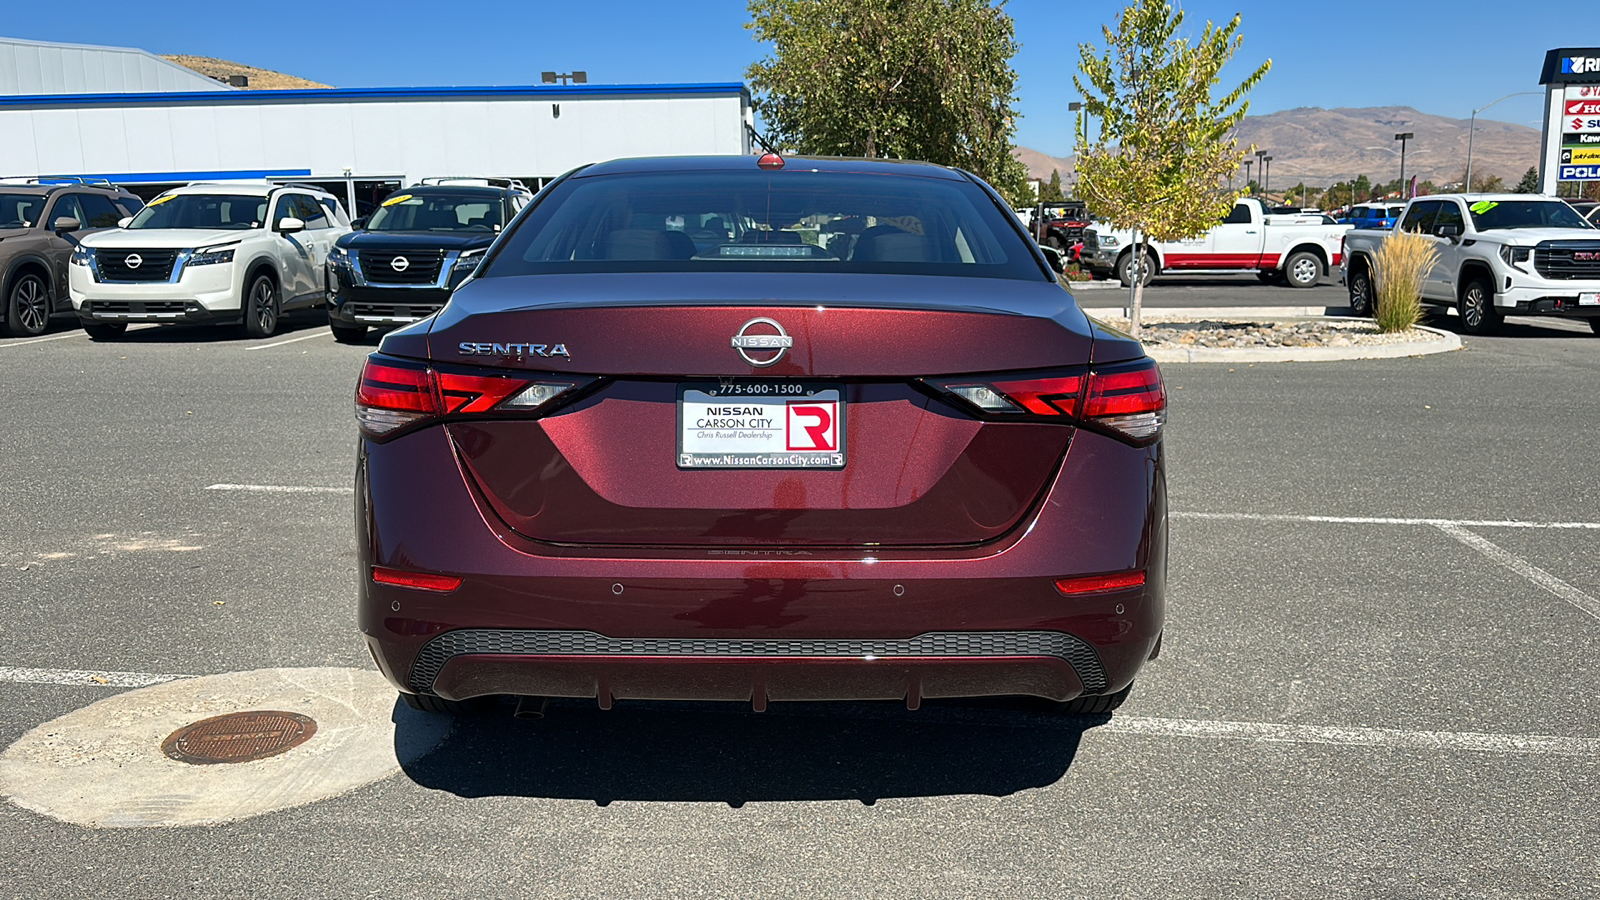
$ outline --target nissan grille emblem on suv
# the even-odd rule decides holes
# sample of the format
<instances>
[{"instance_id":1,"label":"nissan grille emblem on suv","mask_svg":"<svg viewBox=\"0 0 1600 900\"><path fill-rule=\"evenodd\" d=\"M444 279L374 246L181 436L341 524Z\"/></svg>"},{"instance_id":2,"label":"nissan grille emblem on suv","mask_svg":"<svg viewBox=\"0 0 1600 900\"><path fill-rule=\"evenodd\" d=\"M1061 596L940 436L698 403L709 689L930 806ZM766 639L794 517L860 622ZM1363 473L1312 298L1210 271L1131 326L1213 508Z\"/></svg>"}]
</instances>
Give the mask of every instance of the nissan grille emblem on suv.
<instances>
[{"instance_id":1,"label":"nissan grille emblem on suv","mask_svg":"<svg viewBox=\"0 0 1600 900\"><path fill-rule=\"evenodd\" d=\"M403 272L407 270L410 264L408 259L403 256L396 256L391 262L392 269L397 272Z\"/></svg>"},{"instance_id":2,"label":"nissan grille emblem on suv","mask_svg":"<svg viewBox=\"0 0 1600 900\"><path fill-rule=\"evenodd\" d=\"M769 367L779 362L793 344L793 338L788 335L780 324L771 318L757 317L746 322L733 337L731 345L745 362L754 367ZM776 351L771 358L763 360L752 357L748 350L769 351ZM758 333L751 333L752 327L767 326L776 331L776 334Z\"/></svg>"},{"instance_id":3,"label":"nissan grille emblem on suv","mask_svg":"<svg viewBox=\"0 0 1600 900\"><path fill-rule=\"evenodd\" d=\"M126 257L124 261L128 269L138 269L142 264L143 260L141 256L135 253Z\"/></svg>"}]
</instances>

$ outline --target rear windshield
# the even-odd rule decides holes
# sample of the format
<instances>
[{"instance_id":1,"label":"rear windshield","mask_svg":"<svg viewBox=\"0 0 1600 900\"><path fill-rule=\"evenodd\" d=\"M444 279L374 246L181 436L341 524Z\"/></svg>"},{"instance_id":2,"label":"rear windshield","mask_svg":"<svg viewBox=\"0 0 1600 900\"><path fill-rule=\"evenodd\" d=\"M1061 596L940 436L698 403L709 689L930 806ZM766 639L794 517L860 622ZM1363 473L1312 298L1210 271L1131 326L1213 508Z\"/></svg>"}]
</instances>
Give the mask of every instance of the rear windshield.
<instances>
[{"instance_id":1,"label":"rear windshield","mask_svg":"<svg viewBox=\"0 0 1600 900\"><path fill-rule=\"evenodd\" d=\"M249 229L262 227L266 214L267 198L263 196L224 194L172 194L156 198L135 216L128 227L132 229Z\"/></svg>"},{"instance_id":2,"label":"rear windshield","mask_svg":"<svg viewBox=\"0 0 1600 900\"><path fill-rule=\"evenodd\" d=\"M479 193L402 192L387 199L371 216L366 226L368 231L415 232L497 232L503 223L500 198Z\"/></svg>"},{"instance_id":3,"label":"rear windshield","mask_svg":"<svg viewBox=\"0 0 1600 900\"><path fill-rule=\"evenodd\" d=\"M1041 280L1045 277L1010 215L973 182L915 176L756 170L748 172L667 172L574 177L556 185L520 222L482 276L603 272L818 272L957 275Z\"/></svg>"},{"instance_id":4,"label":"rear windshield","mask_svg":"<svg viewBox=\"0 0 1600 900\"><path fill-rule=\"evenodd\" d=\"M1591 227L1578 213L1565 203L1560 201L1517 200L1513 201L1485 201L1473 202L1469 207L1476 229L1480 231L1499 229L1540 228L1582 228L1587 229Z\"/></svg>"},{"instance_id":5,"label":"rear windshield","mask_svg":"<svg viewBox=\"0 0 1600 900\"><path fill-rule=\"evenodd\" d=\"M38 224L38 218L43 212L45 197L38 195L16 194L0 194L0 228L21 228L32 227Z\"/></svg>"}]
</instances>

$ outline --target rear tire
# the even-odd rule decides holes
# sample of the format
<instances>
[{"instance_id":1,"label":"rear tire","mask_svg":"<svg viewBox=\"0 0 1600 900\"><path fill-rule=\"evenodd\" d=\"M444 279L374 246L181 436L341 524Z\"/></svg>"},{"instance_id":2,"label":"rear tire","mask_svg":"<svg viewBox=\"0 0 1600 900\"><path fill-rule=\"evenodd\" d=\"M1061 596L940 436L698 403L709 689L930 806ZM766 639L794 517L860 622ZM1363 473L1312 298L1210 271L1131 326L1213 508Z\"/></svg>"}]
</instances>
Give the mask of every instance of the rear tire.
<instances>
[{"instance_id":1,"label":"rear tire","mask_svg":"<svg viewBox=\"0 0 1600 900\"><path fill-rule=\"evenodd\" d=\"M1349 295L1349 306L1354 317L1370 317L1374 315L1373 289L1370 273L1365 266L1358 268L1352 267L1349 277L1348 289Z\"/></svg>"},{"instance_id":2,"label":"rear tire","mask_svg":"<svg viewBox=\"0 0 1600 900\"><path fill-rule=\"evenodd\" d=\"M1055 705L1055 712L1064 715L1094 715L1110 713L1120 707L1129 697L1132 687L1131 683L1121 690L1112 694L1100 695L1085 695Z\"/></svg>"},{"instance_id":3,"label":"rear tire","mask_svg":"<svg viewBox=\"0 0 1600 900\"><path fill-rule=\"evenodd\" d=\"M42 334L48 326L52 305L49 288L38 275L29 272L19 276L13 284L5 299L5 309L2 324L6 335L30 338Z\"/></svg>"},{"instance_id":4,"label":"rear tire","mask_svg":"<svg viewBox=\"0 0 1600 900\"><path fill-rule=\"evenodd\" d=\"M1470 334L1479 336L1492 335L1498 331L1503 318L1493 307L1493 292L1489 284L1479 277L1470 281L1464 286L1458 301L1458 310L1463 330Z\"/></svg>"},{"instance_id":5,"label":"rear tire","mask_svg":"<svg viewBox=\"0 0 1600 900\"><path fill-rule=\"evenodd\" d=\"M330 323L330 329L337 343L354 344L364 341L367 330L367 325L343 325Z\"/></svg>"},{"instance_id":6,"label":"rear tire","mask_svg":"<svg viewBox=\"0 0 1600 900\"><path fill-rule=\"evenodd\" d=\"M1298 251L1289 256L1283 270L1288 286L1295 288L1310 288L1316 286L1322 275L1322 263L1316 255L1308 251Z\"/></svg>"},{"instance_id":7,"label":"rear tire","mask_svg":"<svg viewBox=\"0 0 1600 900\"><path fill-rule=\"evenodd\" d=\"M124 335L127 329L127 323L83 323L82 327L93 342L106 342L118 340Z\"/></svg>"},{"instance_id":8,"label":"rear tire","mask_svg":"<svg viewBox=\"0 0 1600 900\"><path fill-rule=\"evenodd\" d=\"M243 329L247 337L254 339L270 337L276 332L279 319L279 303L276 286L271 277L265 274L258 274L252 279L243 299Z\"/></svg>"},{"instance_id":9,"label":"rear tire","mask_svg":"<svg viewBox=\"0 0 1600 900\"><path fill-rule=\"evenodd\" d=\"M435 714L454 716L463 716L482 710L486 704L482 701L487 698L478 698L468 701L454 701L431 695L425 695L400 692L401 699L412 709Z\"/></svg>"}]
</instances>

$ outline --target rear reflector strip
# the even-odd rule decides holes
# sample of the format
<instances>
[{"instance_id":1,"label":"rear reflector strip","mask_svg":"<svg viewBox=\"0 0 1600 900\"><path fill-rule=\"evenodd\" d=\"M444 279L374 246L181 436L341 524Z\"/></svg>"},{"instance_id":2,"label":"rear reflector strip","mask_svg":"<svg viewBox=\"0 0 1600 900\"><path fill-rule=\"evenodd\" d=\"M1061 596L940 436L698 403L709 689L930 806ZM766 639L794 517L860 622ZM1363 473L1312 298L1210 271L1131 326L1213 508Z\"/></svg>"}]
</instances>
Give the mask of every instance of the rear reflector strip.
<instances>
[{"instance_id":1,"label":"rear reflector strip","mask_svg":"<svg viewBox=\"0 0 1600 900\"><path fill-rule=\"evenodd\" d=\"M447 593L456 590L463 583L460 577L408 571L379 566L374 566L372 570L373 581L378 583L429 591Z\"/></svg>"},{"instance_id":2,"label":"rear reflector strip","mask_svg":"<svg viewBox=\"0 0 1600 900\"><path fill-rule=\"evenodd\" d=\"M1056 580L1055 587L1061 594L1070 595L1105 592L1139 587L1145 583L1145 574L1142 570L1105 575L1084 576Z\"/></svg>"}]
</instances>

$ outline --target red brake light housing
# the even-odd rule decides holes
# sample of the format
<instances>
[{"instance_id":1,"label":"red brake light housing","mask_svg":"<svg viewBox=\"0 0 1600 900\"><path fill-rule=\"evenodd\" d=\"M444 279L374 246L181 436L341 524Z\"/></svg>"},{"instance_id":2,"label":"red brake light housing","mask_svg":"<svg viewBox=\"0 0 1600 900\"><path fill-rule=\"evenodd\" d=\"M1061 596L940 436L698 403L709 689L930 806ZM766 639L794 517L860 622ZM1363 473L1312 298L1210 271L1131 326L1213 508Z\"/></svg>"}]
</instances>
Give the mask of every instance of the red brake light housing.
<instances>
[{"instance_id":1,"label":"red brake light housing","mask_svg":"<svg viewBox=\"0 0 1600 900\"><path fill-rule=\"evenodd\" d=\"M367 358L355 395L355 410L361 432L370 439L383 441L433 421L483 417L540 417L578 397L597 381L594 377L458 366L442 366L373 354Z\"/></svg>"},{"instance_id":2,"label":"red brake light housing","mask_svg":"<svg viewBox=\"0 0 1600 900\"><path fill-rule=\"evenodd\" d=\"M965 409L973 410L985 419L1046 421L1077 425L1099 431L1136 446L1146 446L1160 439L1165 420L1166 394L1157 363L1147 358L1128 363L1060 370L992 374L953 379L924 379L924 383Z\"/></svg>"},{"instance_id":3,"label":"red brake light housing","mask_svg":"<svg viewBox=\"0 0 1600 900\"><path fill-rule=\"evenodd\" d=\"M373 566L371 573L373 581L377 583L441 593L449 593L459 588L463 581L461 577L397 569L383 566Z\"/></svg>"}]
</instances>

